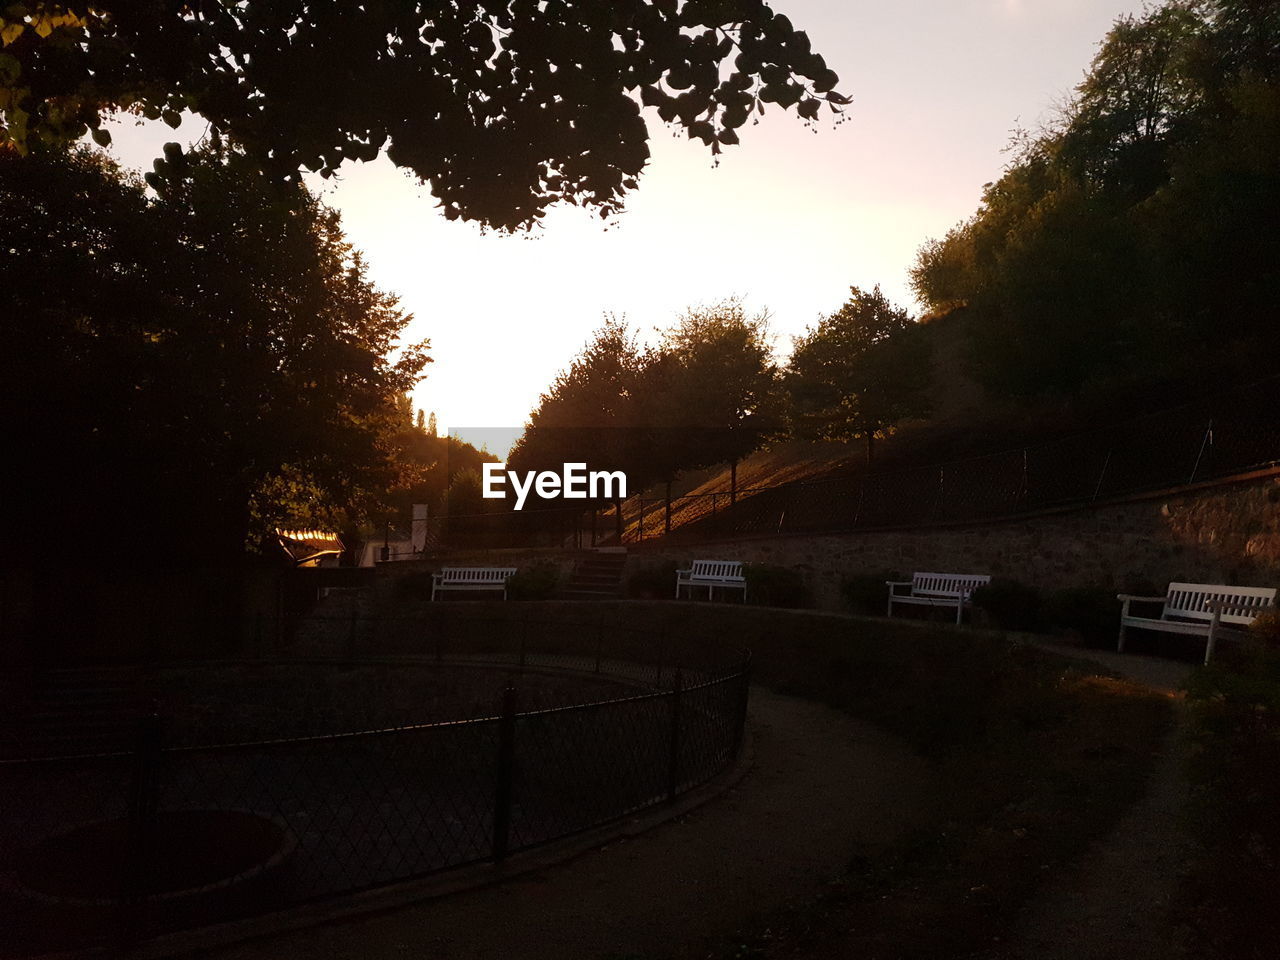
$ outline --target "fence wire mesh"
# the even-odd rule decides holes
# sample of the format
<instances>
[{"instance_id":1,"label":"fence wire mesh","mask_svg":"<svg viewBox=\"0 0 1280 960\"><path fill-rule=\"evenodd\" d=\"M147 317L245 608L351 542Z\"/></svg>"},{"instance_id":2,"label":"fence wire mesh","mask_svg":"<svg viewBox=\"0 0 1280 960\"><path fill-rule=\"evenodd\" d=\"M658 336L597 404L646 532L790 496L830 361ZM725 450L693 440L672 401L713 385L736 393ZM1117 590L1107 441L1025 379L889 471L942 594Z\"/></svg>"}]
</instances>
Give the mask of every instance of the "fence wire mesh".
<instances>
[{"instance_id":1,"label":"fence wire mesh","mask_svg":"<svg viewBox=\"0 0 1280 960\"><path fill-rule=\"evenodd\" d=\"M839 476L769 487L710 492L671 498L636 498L624 505L624 541L633 543L664 536L687 540L778 533L814 533L941 524L996 519L1182 486L1275 466L1280 460L1280 378L1271 378L1174 409L1039 444L931 466Z\"/></svg>"},{"instance_id":2,"label":"fence wire mesh","mask_svg":"<svg viewBox=\"0 0 1280 960\"><path fill-rule=\"evenodd\" d=\"M667 800L716 776L734 760L741 741L748 689L748 654L713 641L656 637L621 627L446 614L430 622L391 618L359 625L368 642L415 649L413 656L296 662L168 665L151 671L153 700L179 713L192 700L192 673L240 675L250 689L267 690L275 678L297 674L298 684L251 716L185 718L150 714L135 722L128 747L94 755L11 757L0 763L0 951L13 956L140 939L173 929L256 914L490 860L579 832ZM358 676L368 674L341 717L324 696L305 693L325 672ZM378 671L420 672L403 683L425 687L426 723L403 722L415 712ZM244 737L263 728L292 735ZM217 704L224 678L210 680ZM477 703L474 691L487 686L491 694Z\"/></svg>"}]
</instances>

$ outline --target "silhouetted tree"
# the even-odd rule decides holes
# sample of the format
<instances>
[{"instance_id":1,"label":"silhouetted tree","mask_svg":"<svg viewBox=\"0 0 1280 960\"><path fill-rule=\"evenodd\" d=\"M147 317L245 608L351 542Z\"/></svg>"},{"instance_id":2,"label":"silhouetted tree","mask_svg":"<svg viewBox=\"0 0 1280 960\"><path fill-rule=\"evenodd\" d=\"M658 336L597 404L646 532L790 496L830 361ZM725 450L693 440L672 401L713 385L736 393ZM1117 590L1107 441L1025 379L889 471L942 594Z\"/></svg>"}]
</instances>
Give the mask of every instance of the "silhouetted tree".
<instances>
[{"instance_id":1,"label":"silhouetted tree","mask_svg":"<svg viewBox=\"0 0 1280 960\"><path fill-rule=\"evenodd\" d=\"M338 217L297 184L281 189L234 151L212 149L180 158L149 199L140 183L98 154L0 156L0 246L20 269L5 272L0 404L29 415L4 418L4 444L16 466L4 472L5 502L25 504L20 524L34 543L111 542L118 563L164 565L180 554L231 565L244 549L252 525L264 533L277 523L359 516L397 480L390 439L402 417L398 398L417 381L427 360L425 343L407 347L396 362L388 358L410 317L368 281L362 260L344 239Z\"/></svg>"},{"instance_id":2,"label":"silhouetted tree","mask_svg":"<svg viewBox=\"0 0 1280 960\"><path fill-rule=\"evenodd\" d=\"M91 132L101 144L109 141L100 118L120 108L177 126L189 110L240 145L258 167L279 177L306 168L330 176L344 160L372 160L382 153L428 182L447 214L507 229L533 224L556 201L584 204L607 216L617 213L650 157L640 101L715 151L739 141L735 131L768 102L813 121L824 101L834 109L848 100L834 91L838 79L805 35L761 0L550 0L404 3L290 0L184 3L106 0L90 5L49 2L7 5L0 14L0 142L23 151L67 144Z\"/></svg>"},{"instance_id":3,"label":"silhouetted tree","mask_svg":"<svg viewBox=\"0 0 1280 960\"><path fill-rule=\"evenodd\" d=\"M731 497L736 499L737 463L782 429L783 414L776 369L769 342L768 313L748 317L739 298L733 297L712 305L689 308L664 335L661 350L670 364L665 409L672 425L687 434L688 442L684 446L685 467L704 467L722 463L730 464Z\"/></svg>"},{"instance_id":4,"label":"silhouetted tree","mask_svg":"<svg viewBox=\"0 0 1280 960\"><path fill-rule=\"evenodd\" d=\"M560 373L531 415L525 429L507 459L513 470L559 470L565 462L586 462L592 470L622 470L628 477L630 493L639 491L645 482L648 466L640 425L636 390L643 361L635 338L624 319L607 314L600 328L566 370ZM619 509L616 520L621 528L621 514Z\"/></svg>"},{"instance_id":5,"label":"silhouetted tree","mask_svg":"<svg viewBox=\"0 0 1280 960\"><path fill-rule=\"evenodd\" d=\"M901 420L928 415L930 408L927 392L932 379L930 349L913 317L904 309L891 303L877 286L870 292L851 286L849 298L842 307L796 338L785 378L794 433L808 439L865 439L868 464L873 460L875 439L887 437Z\"/></svg>"}]
</instances>

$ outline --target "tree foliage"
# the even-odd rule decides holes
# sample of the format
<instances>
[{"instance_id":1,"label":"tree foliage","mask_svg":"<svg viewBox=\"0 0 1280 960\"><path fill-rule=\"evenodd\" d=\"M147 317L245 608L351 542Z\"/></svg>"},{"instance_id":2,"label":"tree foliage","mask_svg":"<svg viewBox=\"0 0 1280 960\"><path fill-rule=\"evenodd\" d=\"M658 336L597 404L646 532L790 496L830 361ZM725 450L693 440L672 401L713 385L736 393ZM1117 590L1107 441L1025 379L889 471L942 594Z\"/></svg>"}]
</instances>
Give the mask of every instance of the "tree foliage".
<instances>
[{"instance_id":1,"label":"tree foliage","mask_svg":"<svg viewBox=\"0 0 1280 960\"><path fill-rule=\"evenodd\" d=\"M446 215L505 229L531 225L555 202L580 203L612 216L636 184L649 156L642 103L718 153L763 104L775 104L813 122L824 102L835 110L848 99L835 92L838 79L801 30L760 0L429 0L344 0L328 3L287 0L175 3L158 0L104 0L91 6L27 0L0 9L0 142L21 152L66 144L91 132L101 144L110 140L101 118L120 109L178 126L188 110L237 143L262 171L285 177L305 168L329 176L346 160L372 160L381 153L430 184Z\"/></svg>"},{"instance_id":2,"label":"tree foliage","mask_svg":"<svg viewBox=\"0 0 1280 960\"><path fill-rule=\"evenodd\" d=\"M5 420L5 445L15 465L5 478L30 525L129 546L129 559L161 558L185 547L226 559L242 552L251 521L263 532L279 522L335 522L360 513L396 480L394 437L398 398L417 381L428 359L424 342L394 353L408 319L391 296L370 285L361 258L344 239L338 217L298 185L282 190L233 150L213 149L181 158L150 199L139 182L98 154L0 156L0 245L16 268L5 273L0 395L6 410L28 412Z\"/></svg>"},{"instance_id":3,"label":"tree foliage","mask_svg":"<svg viewBox=\"0 0 1280 960\"><path fill-rule=\"evenodd\" d=\"M740 299L732 297L708 306L690 308L664 335L660 350L672 365L664 395L668 423L690 438L683 467L706 467L722 463L736 463L783 429L783 412L778 386L778 371L772 356L767 312L749 317Z\"/></svg>"},{"instance_id":4,"label":"tree foliage","mask_svg":"<svg viewBox=\"0 0 1280 960\"><path fill-rule=\"evenodd\" d=\"M986 188L977 214L921 249L912 277L917 295L936 311L967 307L973 371L988 388L1001 394L1061 396L1130 379L1202 377L1208 363L1225 375L1243 375L1280 344L1274 290L1280 279L1280 236L1273 211L1280 208L1280 83L1280 17L1276 4L1254 0L1177 0L1116 21L1059 122L1020 141L1004 174Z\"/></svg>"},{"instance_id":5,"label":"tree foliage","mask_svg":"<svg viewBox=\"0 0 1280 960\"><path fill-rule=\"evenodd\" d=\"M853 286L847 303L796 339L785 377L794 434L807 439L865 440L870 461L875 440L887 436L901 420L928 415L930 409L927 391L932 379L930 348L914 318L904 309L890 303L878 286L869 292Z\"/></svg>"},{"instance_id":6,"label":"tree foliage","mask_svg":"<svg viewBox=\"0 0 1280 960\"><path fill-rule=\"evenodd\" d=\"M592 469L624 470L632 493L659 481L671 481L680 471L741 460L783 426L775 370L769 346L766 316L747 317L739 300L731 298L714 305L689 309L652 349L642 349L624 319L608 316L584 349L541 399L509 460L519 469L558 469L563 462L587 462Z\"/></svg>"}]
</instances>

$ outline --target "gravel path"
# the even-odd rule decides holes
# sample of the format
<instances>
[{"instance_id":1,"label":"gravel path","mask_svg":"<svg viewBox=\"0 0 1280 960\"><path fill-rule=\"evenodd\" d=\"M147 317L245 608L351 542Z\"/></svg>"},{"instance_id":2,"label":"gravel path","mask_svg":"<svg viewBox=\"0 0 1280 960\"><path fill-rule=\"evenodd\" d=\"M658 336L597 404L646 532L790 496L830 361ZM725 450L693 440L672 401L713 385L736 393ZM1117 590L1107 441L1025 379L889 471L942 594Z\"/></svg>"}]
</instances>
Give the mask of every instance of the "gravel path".
<instances>
[{"instance_id":1,"label":"gravel path","mask_svg":"<svg viewBox=\"0 0 1280 960\"><path fill-rule=\"evenodd\" d=\"M683 817L628 840L617 841L567 862L502 884L392 911L201 953L222 960L264 960L426 957L438 960L550 960L693 955L791 898L812 896L824 881L841 873L851 857L885 843L928 816L936 792L928 766L899 741L872 726L823 706L757 689L752 690L751 719L755 752L755 766L735 788Z\"/></svg>"},{"instance_id":2,"label":"gravel path","mask_svg":"<svg viewBox=\"0 0 1280 960\"><path fill-rule=\"evenodd\" d=\"M1188 792L1183 773L1179 736L1183 709L1178 704L1178 722L1167 737L1152 773L1148 794L1129 811L1107 837L1095 844L1082 859L1062 872L1037 895L1012 932L1011 941L992 954L1000 960L1175 960L1189 956L1185 932L1170 910L1192 850L1181 824ZM1150 657L1139 657L1039 643L1065 655L1093 660L1121 675L1173 696L1191 669L1187 664Z\"/></svg>"}]
</instances>

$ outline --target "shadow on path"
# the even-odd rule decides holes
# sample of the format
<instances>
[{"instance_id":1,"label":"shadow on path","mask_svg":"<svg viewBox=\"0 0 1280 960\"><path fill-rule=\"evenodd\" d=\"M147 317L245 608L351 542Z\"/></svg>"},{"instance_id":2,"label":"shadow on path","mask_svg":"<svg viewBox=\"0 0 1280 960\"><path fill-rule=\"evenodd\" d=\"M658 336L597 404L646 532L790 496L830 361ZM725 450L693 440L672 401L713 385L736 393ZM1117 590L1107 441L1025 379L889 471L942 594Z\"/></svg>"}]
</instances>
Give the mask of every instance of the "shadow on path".
<instances>
[{"instance_id":1,"label":"shadow on path","mask_svg":"<svg viewBox=\"0 0 1280 960\"><path fill-rule=\"evenodd\" d=\"M1171 909L1194 849L1182 823L1189 789L1183 774L1180 736L1185 714L1179 702L1174 726L1166 738L1153 769L1147 794L1133 806L1109 834L1039 891L1014 928L1010 942L991 952L999 960L1176 960L1188 956L1187 936ZM1091 660L1131 680L1180 699L1177 689L1193 668L1188 664L1151 657L1132 656L1036 641L1036 645L1073 658Z\"/></svg>"}]
</instances>

